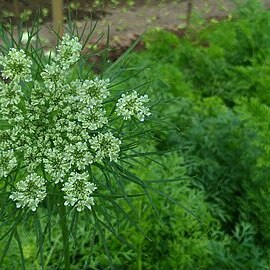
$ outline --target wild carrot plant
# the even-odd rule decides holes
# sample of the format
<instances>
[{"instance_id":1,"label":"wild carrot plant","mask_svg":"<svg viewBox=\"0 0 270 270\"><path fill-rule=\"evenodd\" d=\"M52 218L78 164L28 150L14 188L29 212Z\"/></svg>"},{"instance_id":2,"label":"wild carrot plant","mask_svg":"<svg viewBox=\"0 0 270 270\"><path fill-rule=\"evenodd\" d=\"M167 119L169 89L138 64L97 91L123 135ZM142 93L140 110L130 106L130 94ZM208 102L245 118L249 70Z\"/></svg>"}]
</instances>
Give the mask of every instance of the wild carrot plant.
<instances>
[{"instance_id":1,"label":"wild carrot plant","mask_svg":"<svg viewBox=\"0 0 270 270\"><path fill-rule=\"evenodd\" d=\"M1 29L2 42L0 61L1 72L0 91L0 117L1 121L0 136L1 151L0 149L1 228L9 228L1 231L1 239L5 245L0 261L3 266L4 259L13 237L17 242L21 256L21 267L25 270L24 254L18 228L22 225L36 232L40 265L44 270L43 250L42 246L52 227L60 224L63 244L63 253L64 269L70 269L70 248L71 236L79 218L83 217L87 224L91 224L94 232L98 231L103 242L104 228L119 236L113 225L112 219L125 218L137 226L135 221L129 220L129 216L118 203L118 199L124 199L131 209L135 210L132 204L131 197L149 194L150 186L129 171L129 167L138 164L136 158L147 153L139 153L136 147L143 142L147 143L148 126L151 122L150 100L145 89L147 84L125 90L123 82L117 80L117 75L125 70L119 60L96 77L82 52L91 35L84 42L71 31L59 38L54 54L46 57L37 33L33 30L28 35L28 42L21 43L21 36L16 39ZM141 194L128 194L125 187L129 182L136 185L141 189ZM104 240L105 251L109 257L109 250ZM35 44L31 44L31 40L35 35ZM58 216L57 223L53 221L55 216Z\"/></svg>"}]
</instances>

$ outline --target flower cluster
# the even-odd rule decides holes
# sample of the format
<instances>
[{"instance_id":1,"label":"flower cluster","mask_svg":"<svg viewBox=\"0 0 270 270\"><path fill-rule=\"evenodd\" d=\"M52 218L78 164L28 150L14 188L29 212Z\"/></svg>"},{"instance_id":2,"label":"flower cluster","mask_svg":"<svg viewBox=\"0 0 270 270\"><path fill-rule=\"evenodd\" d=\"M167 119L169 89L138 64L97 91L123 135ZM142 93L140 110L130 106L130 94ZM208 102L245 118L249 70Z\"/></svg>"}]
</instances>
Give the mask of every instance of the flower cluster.
<instances>
[{"instance_id":1,"label":"flower cluster","mask_svg":"<svg viewBox=\"0 0 270 270\"><path fill-rule=\"evenodd\" d=\"M14 189L9 197L16 202L17 207L27 207L34 211L46 196L46 186L50 185L63 192L66 206L74 206L79 212L86 208L90 209L94 204L93 193L97 188L88 173L91 166L96 163L107 162L117 162L120 157L122 140L115 135L120 134L113 125L113 119L119 119L114 116L112 108L116 107L116 114L121 115L125 121L133 116L141 121L150 114L149 109L143 105L149 100L147 96L139 96L136 91L128 95L123 94L116 105L110 95L110 79L92 78L78 79L72 80L71 71L80 58L82 46L79 42L78 38L65 35L56 50L56 54L45 66L39 75L41 79L28 83L31 79L31 59L27 57L23 50L11 49L7 56L1 58L2 72L2 77L9 80L0 83L0 120L4 128L0 128L0 178L6 178L26 174L26 178L17 182ZM19 174L14 174L15 170L24 170Z\"/></svg>"},{"instance_id":2,"label":"flower cluster","mask_svg":"<svg viewBox=\"0 0 270 270\"><path fill-rule=\"evenodd\" d=\"M0 57L1 64L3 67L2 77L6 79L15 80L21 80L21 79L27 82L31 81L32 80L31 71L31 67L32 63L31 59L24 54L26 53L22 50L17 50L14 48L12 48L6 57Z\"/></svg>"},{"instance_id":3,"label":"flower cluster","mask_svg":"<svg viewBox=\"0 0 270 270\"><path fill-rule=\"evenodd\" d=\"M96 190L96 186L92 183L88 181L89 176L85 173L81 174L73 172L70 176L65 183L64 188L63 186L62 191L64 191L66 195L64 197L66 206L74 206L76 203L76 207L77 211L81 211L86 207L91 210L91 206L94 205L94 201L92 196L91 198L92 193Z\"/></svg>"},{"instance_id":4,"label":"flower cluster","mask_svg":"<svg viewBox=\"0 0 270 270\"><path fill-rule=\"evenodd\" d=\"M45 180L41 177L36 174L37 173L32 173L27 176L26 179L22 180L21 181L17 183L17 190L13 192L10 196L11 200L17 201L16 205L18 208L27 206L33 211L37 210L38 205L46 196L46 191Z\"/></svg>"},{"instance_id":5,"label":"flower cluster","mask_svg":"<svg viewBox=\"0 0 270 270\"><path fill-rule=\"evenodd\" d=\"M67 33L62 39L61 43L60 44L57 49L57 54L54 60L57 63L61 66L61 68L65 70L78 61L80 57L80 52L83 46L79 43L79 39L76 37L70 37Z\"/></svg>"},{"instance_id":6,"label":"flower cluster","mask_svg":"<svg viewBox=\"0 0 270 270\"><path fill-rule=\"evenodd\" d=\"M148 108L144 106L144 103L147 103L149 100L148 95L141 96L140 97L136 91L134 91L130 94L122 94L121 98L118 101L116 105L116 111L119 116L123 116L124 120L129 120L133 116L139 120L144 122L145 116L149 116L151 114Z\"/></svg>"},{"instance_id":7,"label":"flower cluster","mask_svg":"<svg viewBox=\"0 0 270 270\"><path fill-rule=\"evenodd\" d=\"M10 172L17 166L17 161L14 155L14 151L11 149L1 149L0 154L0 177L7 177Z\"/></svg>"},{"instance_id":8,"label":"flower cluster","mask_svg":"<svg viewBox=\"0 0 270 270\"><path fill-rule=\"evenodd\" d=\"M117 161L118 157L118 153L120 152L120 146L121 142L118 138L114 137L112 133L110 132L104 134L100 133L92 138L91 147L96 153L95 160L100 161L107 157L108 157L110 161Z\"/></svg>"}]
</instances>

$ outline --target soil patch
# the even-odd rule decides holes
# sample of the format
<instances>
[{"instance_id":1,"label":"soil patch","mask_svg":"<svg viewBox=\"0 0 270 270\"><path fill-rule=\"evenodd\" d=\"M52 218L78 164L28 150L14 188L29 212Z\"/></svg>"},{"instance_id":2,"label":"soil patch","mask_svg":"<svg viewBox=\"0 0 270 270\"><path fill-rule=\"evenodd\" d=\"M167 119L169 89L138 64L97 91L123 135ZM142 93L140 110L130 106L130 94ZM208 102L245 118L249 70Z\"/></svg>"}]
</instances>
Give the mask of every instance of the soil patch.
<instances>
[{"instance_id":1,"label":"soil patch","mask_svg":"<svg viewBox=\"0 0 270 270\"><path fill-rule=\"evenodd\" d=\"M66 16L71 8L72 16L75 20L78 28L78 32L81 33L85 26L85 33L90 32L92 23L98 22L92 42L94 42L110 27L110 43L116 53L112 58L116 58L124 50L136 39L146 31L155 28L161 28L169 30L181 35L186 27L187 9L187 0L154 0L118 1L120 4L112 4L112 0L99 1L98 6L95 0L89 0L87 1L82 0L78 1L64 1L65 5L64 11ZM41 35L44 41L44 45L50 47L54 42L54 35L50 29L52 28L51 17L51 1L38 0L32 1L27 0L13 1L2 0L0 3L1 22L5 23L9 21L17 23L20 17L31 22L36 11L40 9L40 14L43 26L41 31ZM193 19L197 21L197 24L206 19L217 18L225 18L232 13L235 7L232 0L193 0L194 5L193 12ZM106 33L101 41L101 44L106 44ZM270 8L270 0L263 1Z\"/></svg>"}]
</instances>

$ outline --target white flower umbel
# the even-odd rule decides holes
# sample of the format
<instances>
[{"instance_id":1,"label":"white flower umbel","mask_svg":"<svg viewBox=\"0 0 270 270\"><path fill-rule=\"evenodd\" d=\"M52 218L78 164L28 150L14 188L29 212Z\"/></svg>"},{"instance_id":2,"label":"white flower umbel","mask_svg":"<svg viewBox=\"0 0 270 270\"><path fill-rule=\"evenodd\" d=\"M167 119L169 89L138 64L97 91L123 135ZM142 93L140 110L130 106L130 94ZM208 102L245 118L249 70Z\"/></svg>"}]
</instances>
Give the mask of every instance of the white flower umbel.
<instances>
[{"instance_id":1,"label":"white flower umbel","mask_svg":"<svg viewBox=\"0 0 270 270\"><path fill-rule=\"evenodd\" d=\"M133 116L139 120L140 121L144 121L145 117L150 115L151 114L148 107L146 107L143 105L149 101L148 95L141 96L140 97L136 91L134 91L130 94L122 94L121 98L118 101L116 105L116 111L117 115L122 116L124 120L129 120Z\"/></svg>"},{"instance_id":2,"label":"white flower umbel","mask_svg":"<svg viewBox=\"0 0 270 270\"><path fill-rule=\"evenodd\" d=\"M108 85L109 87L109 79L105 79L105 80L97 78L93 79L95 80L87 81L86 80L84 84L86 84L89 88L90 86L89 93L92 98L97 98L102 100L109 96Z\"/></svg>"},{"instance_id":3,"label":"white flower umbel","mask_svg":"<svg viewBox=\"0 0 270 270\"><path fill-rule=\"evenodd\" d=\"M61 42L57 48L56 55L54 59L54 61L58 63L64 70L68 69L70 66L74 64L79 60L82 47L77 37L72 37L67 34L66 33L63 37Z\"/></svg>"},{"instance_id":4,"label":"white flower umbel","mask_svg":"<svg viewBox=\"0 0 270 270\"><path fill-rule=\"evenodd\" d=\"M31 209L32 211L36 211L37 208L39 203L43 201L43 200L46 196L46 191L45 180L34 172L26 177L26 179L19 181L16 186L16 191L12 192L9 198L16 202L16 207L18 208L23 207L21 208L27 207Z\"/></svg>"},{"instance_id":5,"label":"white flower umbel","mask_svg":"<svg viewBox=\"0 0 270 270\"><path fill-rule=\"evenodd\" d=\"M48 63L46 66L42 73L41 71L41 76L44 80L44 83L48 91L53 91L57 90L57 86L59 88L65 77L65 70L63 68L54 62L49 65Z\"/></svg>"},{"instance_id":6,"label":"white flower umbel","mask_svg":"<svg viewBox=\"0 0 270 270\"><path fill-rule=\"evenodd\" d=\"M76 90L78 94L76 98L76 101L84 102L88 107L92 107L101 106L103 102L110 94L108 87L109 85L109 79L105 79L94 78L96 79L81 81L77 80L71 83L71 87ZM73 100L75 101L74 98L73 96Z\"/></svg>"},{"instance_id":7,"label":"white flower umbel","mask_svg":"<svg viewBox=\"0 0 270 270\"><path fill-rule=\"evenodd\" d=\"M89 172L96 162L117 162L120 158L120 152L121 140L113 135L112 131L121 136L126 133L118 129L121 123L115 115L115 111L126 119L133 117L143 121L145 116L150 115L149 109L143 105L149 100L147 96L139 96L135 91L128 95L123 94L116 104L115 97L108 98L110 94L110 79L84 77L84 72L80 72L77 65L82 47L77 37L65 35L56 49L56 55L48 59L49 63L44 63L44 67L33 82L28 82L31 78L31 61L22 50L11 49L7 55L2 57L2 74L5 79L0 84L0 120L1 124L0 133L0 178L8 181L14 175L15 169L19 175L30 174L17 184L17 190L12 193L10 197L17 203L17 207L29 207L34 211L46 195L45 187L49 185L52 192L56 192L63 187L66 193L66 205L76 205L78 212L86 207L90 209L94 199L89 195L97 188L91 183ZM42 169L47 181L32 172L38 172Z\"/></svg>"},{"instance_id":8,"label":"white flower umbel","mask_svg":"<svg viewBox=\"0 0 270 270\"><path fill-rule=\"evenodd\" d=\"M89 181L89 177L87 173L82 173L82 174L74 172L73 171L62 189L63 192L64 190L65 195L64 197L66 206L73 206L75 205L77 211L82 211L85 207L91 210L91 208L94 204L94 199L93 201L92 193L97 189L95 185Z\"/></svg>"},{"instance_id":9,"label":"white flower umbel","mask_svg":"<svg viewBox=\"0 0 270 270\"><path fill-rule=\"evenodd\" d=\"M86 142L76 142L78 143L66 145L65 148L65 155L63 156L64 160L68 161L71 165L74 168L78 168L79 170L83 170L85 169L87 165L89 165L93 163L93 157L89 150L88 146Z\"/></svg>"},{"instance_id":10,"label":"white flower umbel","mask_svg":"<svg viewBox=\"0 0 270 270\"><path fill-rule=\"evenodd\" d=\"M14 123L19 119L21 119L21 109L19 105L21 101L23 94L22 90L20 85L14 82L7 84L1 83L0 81L0 113L2 120L4 120L11 124Z\"/></svg>"},{"instance_id":11,"label":"white flower umbel","mask_svg":"<svg viewBox=\"0 0 270 270\"><path fill-rule=\"evenodd\" d=\"M101 128L108 123L108 120L106 116L106 112L104 109L100 108L92 108L88 107L90 108L84 108L83 110L78 113L77 117L78 121L82 123L82 126L86 129L92 130L96 130L99 128Z\"/></svg>"},{"instance_id":12,"label":"white flower umbel","mask_svg":"<svg viewBox=\"0 0 270 270\"><path fill-rule=\"evenodd\" d=\"M63 182L65 177L68 173L71 168L71 165L67 157L68 156L65 152L64 154L61 149L53 148L48 148L45 152L45 156L43 159L45 170L51 177L53 182L56 183Z\"/></svg>"},{"instance_id":13,"label":"white flower umbel","mask_svg":"<svg viewBox=\"0 0 270 270\"><path fill-rule=\"evenodd\" d=\"M0 65L4 66L3 67L2 74L2 78L19 81L20 80L27 82L31 81L32 80L31 69L32 62L30 58L26 56L25 52L21 49L22 50L18 50L14 48L11 48L7 56L3 57L0 57Z\"/></svg>"},{"instance_id":14,"label":"white flower umbel","mask_svg":"<svg viewBox=\"0 0 270 270\"><path fill-rule=\"evenodd\" d=\"M91 147L95 152L96 153L95 158L96 161L101 161L106 158L109 158L110 161L117 161L119 157L120 147L121 143L120 139L117 138L113 136L114 135L110 132L106 132L108 133L98 133L98 135L93 137L90 142L91 146Z\"/></svg>"},{"instance_id":15,"label":"white flower umbel","mask_svg":"<svg viewBox=\"0 0 270 270\"><path fill-rule=\"evenodd\" d=\"M8 149L6 150L1 147L3 147L1 144L0 155L0 179L3 177L7 177L10 172L17 166L17 162L16 158L12 149Z\"/></svg>"}]
</instances>

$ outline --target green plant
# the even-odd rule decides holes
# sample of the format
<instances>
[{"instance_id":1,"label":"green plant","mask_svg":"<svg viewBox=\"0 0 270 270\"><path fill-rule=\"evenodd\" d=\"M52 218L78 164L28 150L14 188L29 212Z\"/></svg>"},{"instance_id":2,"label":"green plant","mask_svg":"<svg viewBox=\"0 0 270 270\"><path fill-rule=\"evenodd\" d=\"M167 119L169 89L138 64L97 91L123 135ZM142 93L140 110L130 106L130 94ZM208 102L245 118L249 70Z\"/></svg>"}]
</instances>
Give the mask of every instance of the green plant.
<instances>
[{"instance_id":1,"label":"green plant","mask_svg":"<svg viewBox=\"0 0 270 270\"><path fill-rule=\"evenodd\" d=\"M266 269L269 262L268 234L269 220L268 202L269 192L269 143L267 137L269 133L268 117L269 95L268 82L269 58L267 29L269 24L269 11L260 10L256 4L243 8L238 16L239 20L229 20L212 25L201 31L197 38L191 35L180 41L175 35L159 30L152 31L145 37L147 51L135 56L136 61L146 66L152 62L156 63L151 70L146 70L141 74L141 78L155 78L154 83L164 90L163 94L174 99L165 109L160 109L162 117L167 117L169 122L174 124L180 130L160 130L156 136L160 141L157 146L159 150L181 149L187 174L191 177L193 187L202 191L211 213L221 224L221 228L215 230L211 236L214 244L211 254L214 263L206 269L220 269L214 266L219 265L221 269ZM237 233L241 233L241 237L237 237ZM155 88L149 90L155 92ZM170 263L175 262L173 258ZM164 71L165 67L169 72Z\"/></svg>"},{"instance_id":2,"label":"green plant","mask_svg":"<svg viewBox=\"0 0 270 270\"><path fill-rule=\"evenodd\" d=\"M137 145L147 145L151 139L151 126L146 123L151 113L147 105L149 100L144 85L128 90L122 88L124 80L116 81L116 77L125 70L122 65L124 56L110 66L98 77L93 72L86 60L89 55L81 55L82 50L91 36L92 32L84 40L74 36L76 29L70 26L69 33L58 39L55 55L45 56L37 30L33 27L24 43L19 33L19 41L13 37L13 33L7 33L5 29L0 29L4 44L1 48L1 69L0 98L2 106L0 110L1 126L0 135L1 151L0 155L1 199L1 227L5 228L0 237L4 242L0 264L4 265L5 257L13 239L16 240L21 260L21 268L26 269L26 260L19 229L28 228L35 228L40 268L45 269L44 249L43 244L56 224L60 224L63 253L56 263L60 269L71 269L70 253L71 235L75 233L78 220L82 219L91 226L93 231L98 232L111 268L113 266L104 231L108 230L118 236L111 220L112 215L117 219L130 217L121 209L119 201L124 200L130 209L135 210L130 198L146 195L155 189L133 174L129 169L130 164L138 164L140 157L147 155L136 151ZM130 182L138 186L138 193L132 194L126 190L126 185ZM31 38L36 35L36 42L32 45Z\"/></svg>"}]
</instances>

